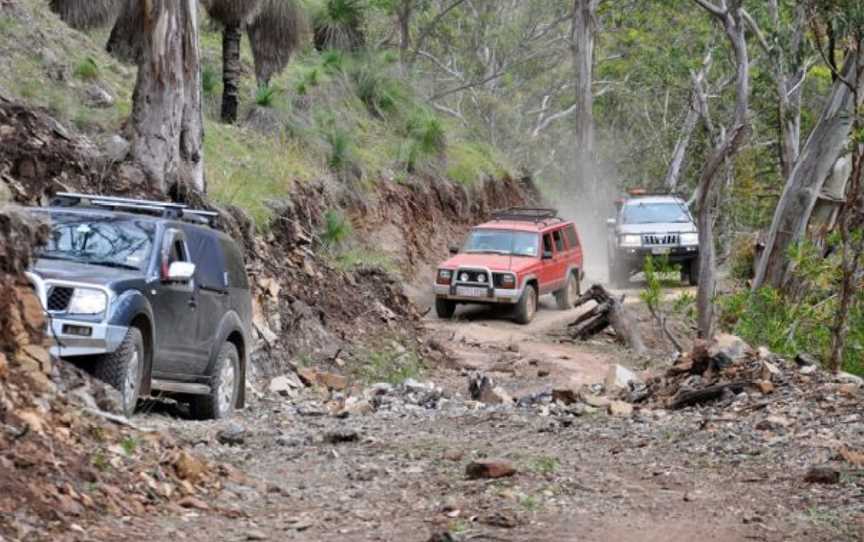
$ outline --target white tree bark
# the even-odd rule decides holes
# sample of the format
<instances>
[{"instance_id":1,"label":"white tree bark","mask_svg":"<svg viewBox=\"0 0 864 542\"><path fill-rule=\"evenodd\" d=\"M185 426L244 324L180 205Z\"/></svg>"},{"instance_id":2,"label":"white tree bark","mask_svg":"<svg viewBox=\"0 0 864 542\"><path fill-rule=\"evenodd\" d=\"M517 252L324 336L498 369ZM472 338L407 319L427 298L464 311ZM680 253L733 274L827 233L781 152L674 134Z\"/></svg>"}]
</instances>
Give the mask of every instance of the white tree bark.
<instances>
[{"instance_id":1,"label":"white tree bark","mask_svg":"<svg viewBox=\"0 0 864 542\"><path fill-rule=\"evenodd\" d=\"M787 279L790 268L787 254L789 247L805 238L812 212L824 185L848 141L854 104L854 93L848 84L857 70L864 69L864 54L859 43L858 47L850 48L840 78L836 81L825 107L816 125L811 133L789 178L776 208L764 251L757 266L753 289L765 286L781 288ZM862 93L864 89L859 88L857 92Z\"/></svg>"},{"instance_id":2,"label":"white tree bark","mask_svg":"<svg viewBox=\"0 0 864 542\"><path fill-rule=\"evenodd\" d=\"M691 74L693 85L688 110L681 133L675 147L665 179L665 185L670 192L676 192L680 180L680 176L686 156L686 152L701 115L700 111L707 108L707 101L703 96L704 79L712 63L712 54L710 50L706 55L702 66L698 72ZM710 124L710 119L706 116L706 123ZM706 103L702 104L703 99Z\"/></svg>"},{"instance_id":3,"label":"white tree bark","mask_svg":"<svg viewBox=\"0 0 864 542\"><path fill-rule=\"evenodd\" d=\"M156 188L164 192L175 186L185 186L201 191L205 190L202 153L203 125L201 98L200 54L198 40L197 2L193 0L152 0L140 3L143 30L142 54L139 60L137 79L133 98L131 155L150 178Z\"/></svg>"},{"instance_id":4,"label":"white tree bark","mask_svg":"<svg viewBox=\"0 0 864 542\"><path fill-rule=\"evenodd\" d=\"M749 57L743 20L742 0L730 0L729 5L723 0L718 6L705 0L693 0L718 19L722 25L732 48L736 64L736 101L733 124L708 160L701 175L699 184L698 219L700 255L699 274L699 285L697 295L698 329L701 337L710 339L714 331L714 298L716 287L716 270L714 236L713 230L718 191L714 182L722 165L735 154L749 135L750 128L748 115L750 87L749 72Z\"/></svg>"}]
</instances>

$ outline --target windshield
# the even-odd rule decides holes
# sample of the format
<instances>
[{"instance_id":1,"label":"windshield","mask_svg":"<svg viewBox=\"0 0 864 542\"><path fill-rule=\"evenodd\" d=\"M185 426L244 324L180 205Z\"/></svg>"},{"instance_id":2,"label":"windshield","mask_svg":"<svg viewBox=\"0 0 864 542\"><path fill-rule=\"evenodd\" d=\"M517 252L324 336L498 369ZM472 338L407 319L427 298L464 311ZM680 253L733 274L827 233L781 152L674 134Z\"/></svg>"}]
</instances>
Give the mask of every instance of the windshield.
<instances>
[{"instance_id":1,"label":"windshield","mask_svg":"<svg viewBox=\"0 0 864 542\"><path fill-rule=\"evenodd\" d=\"M683 203L673 202L667 203L634 203L626 205L623 210L623 223L628 224L663 223L690 223L691 219Z\"/></svg>"},{"instance_id":2,"label":"windshield","mask_svg":"<svg viewBox=\"0 0 864 542\"><path fill-rule=\"evenodd\" d=\"M147 261L152 247L155 234L155 227L152 223L124 217L86 215L74 213L56 212L50 214L51 234L47 244L38 251L38 258L64 260L96 265L140 270Z\"/></svg>"},{"instance_id":3,"label":"windshield","mask_svg":"<svg viewBox=\"0 0 864 542\"><path fill-rule=\"evenodd\" d=\"M467 253L489 253L518 256L536 257L538 253L539 239L538 234L529 232L491 229L477 229L472 231L463 249Z\"/></svg>"}]
</instances>

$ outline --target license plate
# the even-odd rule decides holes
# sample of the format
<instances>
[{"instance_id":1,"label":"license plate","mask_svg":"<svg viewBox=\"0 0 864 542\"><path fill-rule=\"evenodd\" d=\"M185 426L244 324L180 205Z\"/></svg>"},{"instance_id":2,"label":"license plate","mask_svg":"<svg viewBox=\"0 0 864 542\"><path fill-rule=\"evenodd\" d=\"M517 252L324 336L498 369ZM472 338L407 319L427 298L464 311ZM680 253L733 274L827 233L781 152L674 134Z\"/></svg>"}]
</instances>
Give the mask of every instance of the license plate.
<instances>
[{"instance_id":1,"label":"license plate","mask_svg":"<svg viewBox=\"0 0 864 542\"><path fill-rule=\"evenodd\" d=\"M483 288L474 287L456 286L456 295L463 297L487 297L487 289Z\"/></svg>"},{"instance_id":2,"label":"license plate","mask_svg":"<svg viewBox=\"0 0 864 542\"><path fill-rule=\"evenodd\" d=\"M669 254L671 250L670 249L669 247L655 247L651 249L652 254L659 255Z\"/></svg>"}]
</instances>

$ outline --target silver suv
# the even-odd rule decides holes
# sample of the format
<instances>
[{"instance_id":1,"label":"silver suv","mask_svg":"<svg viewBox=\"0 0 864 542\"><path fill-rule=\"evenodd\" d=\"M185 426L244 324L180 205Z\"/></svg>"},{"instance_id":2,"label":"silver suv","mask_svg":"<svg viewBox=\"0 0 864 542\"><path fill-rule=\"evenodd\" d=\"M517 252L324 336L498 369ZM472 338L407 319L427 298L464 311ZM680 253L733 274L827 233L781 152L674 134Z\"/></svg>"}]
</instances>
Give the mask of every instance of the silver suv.
<instances>
[{"instance_id":1,"label":"silver suv","mask_svg":"<svg viewBox=\"0 0 864 542\"><path fill-rule=\"evenodd\" d=\"M643 269L645 257L650 254L657 258L667 258L669 263L680 265L681 279L695 286L698 280L698 267L699 245L697 228L684 200L670 195L644 195L640 194L627 197L619 202L616 217L608 219L608 264L611 282L617 286L626 286L631 276Z\"/></svg>"}]
</instances>

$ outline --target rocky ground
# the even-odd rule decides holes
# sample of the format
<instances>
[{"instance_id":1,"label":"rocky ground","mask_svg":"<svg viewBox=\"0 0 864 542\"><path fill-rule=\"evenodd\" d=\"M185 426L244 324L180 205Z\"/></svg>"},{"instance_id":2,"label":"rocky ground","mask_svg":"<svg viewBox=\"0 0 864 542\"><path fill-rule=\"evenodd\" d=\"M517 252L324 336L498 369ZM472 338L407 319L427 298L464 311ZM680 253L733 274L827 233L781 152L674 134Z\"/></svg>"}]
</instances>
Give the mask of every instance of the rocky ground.
<instances>
[{"instance_id":1,"label":"rocky ground","mask_svg":"<svg viewBox=\"0 0 864 542\"><path fill-rule=\"evenodd\" d=\"M177 506L155 516L105 520L76 540L108 540L120 531L129 537L194 540L496 540L860 540L864 534L864 423L860 382L834 378L808 365L776 359L761 361L756 351L731 364L736 371L759 361L777 370L771 391L749 385L718 400L673 411L663 408L657 383L627 385L627 380L641 375L615 368L622 381L580 386L601 380L615 362L628 362L626 352L601 340L592 345L562 343L555 329L576 314L545 310L530 328L519 328L488 313L466 313L462 322L425 322L426 336L449 361L430 368L419 381L361 386L306 370L276 381L254 405L231 422L186 422L164 406L139 420L160 429L214 462L232 465L246 475L225 483L217 498L185 508ZM677 372L666 368L652 372L686 390L701 389L724 378L718 375ZM301 381L319 383L307 388Z\"/></svg>"}]
</instances>

